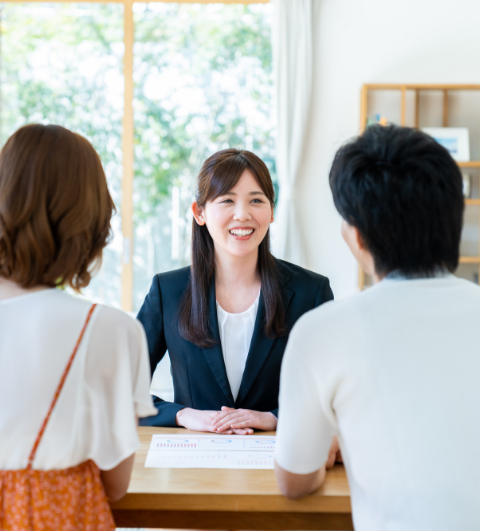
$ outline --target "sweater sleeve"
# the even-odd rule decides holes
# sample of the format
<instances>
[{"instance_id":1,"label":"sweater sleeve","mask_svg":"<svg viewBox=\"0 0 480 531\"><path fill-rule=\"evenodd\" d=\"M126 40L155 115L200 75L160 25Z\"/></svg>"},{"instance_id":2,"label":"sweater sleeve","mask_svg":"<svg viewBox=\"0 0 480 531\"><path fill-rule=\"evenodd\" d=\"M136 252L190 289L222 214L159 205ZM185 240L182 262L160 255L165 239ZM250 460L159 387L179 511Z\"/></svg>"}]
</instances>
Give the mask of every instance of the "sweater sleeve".
<instances>
[{"instance_id":1,"label":"sweater sleeve","mask_svg":"<svg viewBox=\"0 0 480 531\"><path fill-rule=\"evenodd\" d=\"M336 432L336 428L331 421L331 414L324 409L324 403L320 398L320 389L313 370L310 366L309 359L311 352L316 350L319 346L311 342L308 321L302 317L292 331L283 361L281 373L279 402L280 408L277 430L277 441L275 458L281 467L289 472L297 474L308 474L320 469L326 461L333 436ZM308 431L304 432L307 425Z\"/></svg>"}]
</instances>

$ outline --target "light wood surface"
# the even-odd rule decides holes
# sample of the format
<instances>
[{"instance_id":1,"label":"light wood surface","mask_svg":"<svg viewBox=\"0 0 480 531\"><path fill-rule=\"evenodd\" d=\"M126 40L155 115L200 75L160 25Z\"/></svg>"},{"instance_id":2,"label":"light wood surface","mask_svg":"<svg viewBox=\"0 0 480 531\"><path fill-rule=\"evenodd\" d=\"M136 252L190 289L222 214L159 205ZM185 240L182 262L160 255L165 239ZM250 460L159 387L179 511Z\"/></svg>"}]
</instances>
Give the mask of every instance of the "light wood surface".
<instances>
[{"instance_id":1,"label":"light wood surface","mask_svg":"<svg viewBox=\"0 0 480 531\"><path fill-rule=\"evenodd\" d=\"M480 161L470 161L466 162L459 162L457 163L460 168L480 168Z\"/></svg>"},{"instance_id":2,"label":"light wood surface","mask_svg":"<svg viewBox=\"0 0 480 531\"><path fill-rule=\"evenodd\" d=\"M407 91L406 87L402 87L401 92L401 116L400 125L405 127L406 123L406 95Z\"/></svg>"},{"instance_id":3,"label":"light wood surface","mask_svg":"<svg viewBox=\"0 0 480 531\"><path fill-rule=\"evenodd\" d=\"M134 88L133 79L133 57L134 35L133 0L125 0L124 9L124 42L125 46L124 61L124 107L122 143L123 157L122 204L121 203L122 225L122 230L124 242L124 247L122 255L122 264L121 283L122 287L121 302L122 309L126 311L133 311L133 239L134 235L133 214L133 184L134 172L133 168L134 156L134 134L133 95Z\"/></svg>"},{"instance_id":4,"label":"light wood surface","mask_svg":"<svg viewBox=\"0 0 480 531\"><path fill-rule=\"evenodd\" d=\"M448 127L449 119L449 97L448 90L444 90L443 93L443 127Z\"/></svg>"},{"instance_id":5,"label":"light wood surface","mask_svg":"<svg viewBox=\"0 0 480 531\"><path fill-rule=\"evenodd\" d=\"M367 84L363 86L365 86L367 90L401 90L405 88L407 90L437 90L441 91L446 90L480 90L480 85L476 84Z\"/></svg>"},{"instance_id":6,"label":"light wood surface","mask_svg":"<svg viewBox=\"0 0 480 531\"><path fill-rule=\"evenodd\" d=\"M479 264L480 262L480 257L472 256L461 256L459 259L459 263L462 264Z\"/></svg>"},{"instance_id":7,"label":"light wood surface","mask_svg":"<svg viewBox=\"0 0 480 531\"><path fill-rule=\"evenodd\" d=\"M214 529L310 529L353 530L349 489L344 467L338 464L328 472L324 485L315 493L301 500L289 500L282 496L276 484L273 470L180 469L157 469L144 467L147 454L153 434L193 434L185 429L139 427L141 446L136 455L132 477L127 496L111 506L118 527L138 527Z\"/></svg>"},{"instance_id":8,"label":"light wood surface","mask_svg":"<svg viewBox=\"0 0 480 531\"><path fill-rule=\"evenodd\" d=\"M272 0L180 0L181 3L197 3L204 4L211 3L234 4L265 4L270 2ZM126 3L132 3L132 0L102 0L102 2L98 0L82 0L82 3ZM174 0L147 0L151 3L168 3ZM65 0L49 0L49 3L65 3ZM24 0L9 0L9 2L18 3L24 3ZM28 0L28 3L35 2L45 2L45 0Z\"/></svg>"},{"instance_id":9,"label":"light wood surface","mask_svg":"<svg viewBox=\"0 0 480 531\"><path fill-rule=\"evenodd\" d=\"M368 113L368 86L363 84L361 91L360 127L360 135L365 131L367 121ZM360 265L358 267L358 285L362 290L365 285L365 273Z\"/></svg>"},{"instance_id":10,"label":"light wood surface","mask_svg":"<svg viewBox=\"0 0 480 531\"><path fill-rule=\"evenodd\" d=\"M419 128L420 114L420 92L419 90L415 90L415 117L414 124L415 128Z\"/></svg>"}]
</instances>

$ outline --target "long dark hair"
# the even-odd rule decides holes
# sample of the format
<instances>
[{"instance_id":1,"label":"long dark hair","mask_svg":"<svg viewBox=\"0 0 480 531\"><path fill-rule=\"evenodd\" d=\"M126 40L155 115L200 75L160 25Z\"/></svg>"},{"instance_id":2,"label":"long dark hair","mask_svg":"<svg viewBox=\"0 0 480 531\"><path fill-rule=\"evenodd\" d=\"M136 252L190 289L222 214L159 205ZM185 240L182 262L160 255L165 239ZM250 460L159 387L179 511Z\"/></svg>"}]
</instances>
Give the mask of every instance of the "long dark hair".
<instances>
[{"instance_id":1,"label":"long dark hair","mask_svg":"<svg viewBox=\"0 0 480 531\"><path fill-rule=\"evenodd\" d=\"M182 337L202 348L210 348L215 344L209 320L209 299L210 285L214 278L215 267L214 256L214 243L206 226L199 226L194 219L192 223L192 260L190 281L183 298L179 315L179 330ZM217 152L207 159L203 165L197 178L195 198L198 205L203 208L207 202L227 193L236 185L245 170L250 170L273 207L275 197L273 185L269 171L264 162L254 154L248 151L233 149L228 149ZM264 328L268 337L276 337L286 332L286 321L280 273L270 250L270 232L269 228L259 247L257 267L260 275L265 308L265 317Z\"/></svg>"}]
</instances>

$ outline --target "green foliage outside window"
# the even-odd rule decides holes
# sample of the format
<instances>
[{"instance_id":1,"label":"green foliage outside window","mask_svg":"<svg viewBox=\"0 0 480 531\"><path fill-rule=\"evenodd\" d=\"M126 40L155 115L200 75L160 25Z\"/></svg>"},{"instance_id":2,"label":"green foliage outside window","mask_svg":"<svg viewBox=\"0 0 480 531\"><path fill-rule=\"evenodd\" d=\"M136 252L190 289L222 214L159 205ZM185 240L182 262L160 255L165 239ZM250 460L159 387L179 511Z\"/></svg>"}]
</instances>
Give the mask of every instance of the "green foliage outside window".
<instances>
[{"instance_id":1,"label":"green foliage outside window","mask_svg":"<svg viewBox=\"0 0 480 531\"><path fill-rule=\"evenodd\" d=\"M135 46L134 50L135 108L135 174L139 188L147 192L136 213L140 217L146 217L169 195L170 187L183 175L193 180L204 160L216 150L228 147L248 148L260 155L274 174L275 170L272 114L272 65L270 17L271 5L200 5L202 4L135 4ZM179 89L185 94L185 100L178 97ZM188 95L199 100L188 101ZM169 81L169 73L176 78Z\"/></svg>"},{"instance_id":2,"label":"green foliage outside window","mask_svg":"<svg viewBox=\"0 0 480 531\"><path fill-rule=\"evenodd\" d=\"M196 176L204 160L216 151L230 147L252 150L264 160L275 178L275 152L271 36L272 5L170 4L134 4L135 26L134 67L135 95L134 105L135 127L135 178L134 307L139 308L155 273L186 265L190 262L191 204Z\"/></svg>"},{"instance_id":3,"label":"green foliage outside window","mask_svg":"<svg viewBox=\"0 0 480 531\"><path fill-rule=\"evenodd\" d=\"M233 147L254 151L264 160L275 178L271 32L272 5L139 3L134 5L135 36L134 61L135 176L133 205L135 226L134 259L135 307L141 303L154 273L187 264L189 260L190 217L189 212L195 178L203 161L218 149ZM31 122L57 123L86 136L100 154L117 208L121 211L123 89L123 16L124 6L120 4L72 3L2 3L0 9L1 25L0 58L0 139L2 144L20 126ZM120 218L118 213L113 223L117 237L105 253L103 269L87 295L115 305L119 305L122 244Z\"/></svg>"},{"instance_id":4,"label":"green foliage outside window","mask_svg":"<svg viewBox=\"0 0 480 531\"><path fill-rule=\"evenodd\" d=\"M121 247L120 226L122 163L121 139L122 130L124 82L123 73L123 4L3 3L0 8L1 26L0 57L0 128L2 145L11 134L22 125L35 122L60 124L87 137L99 153L105 169L111 193L119 211L113 221L116 238L104 253L103 267L86 292L87 296L119 306L120 302Z\"/></svg>"}]
</instances>

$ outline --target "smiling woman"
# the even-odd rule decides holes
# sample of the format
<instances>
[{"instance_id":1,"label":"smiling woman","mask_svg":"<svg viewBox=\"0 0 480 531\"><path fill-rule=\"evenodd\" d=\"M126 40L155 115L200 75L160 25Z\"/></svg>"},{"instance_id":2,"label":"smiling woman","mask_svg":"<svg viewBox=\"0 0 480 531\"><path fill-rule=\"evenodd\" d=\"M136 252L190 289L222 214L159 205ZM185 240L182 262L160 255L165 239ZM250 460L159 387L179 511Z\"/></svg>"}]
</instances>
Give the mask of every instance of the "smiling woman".
<instances>
[{"instance_id":1,"label":"smiling woman","mask_svg":"<svg viewBox=\"0 0 480 531\"><path fill-rule=\"evenodd\" d=\"M167 403L159 397L154 398L158 414L142 421L144 425L169 426L179 425L194 430L225 433L250 434L255 429L272 430L277 427L279 376L284 349L292 326L304 313L333 298L327 278L275 258L270 254L269 225L273 221L274 191L269 171L263 161L251 152L228 148L215 154L205 161L197 179L195 200L192 205L192 266L154 276L152 285L138 316L147 333L152 374L168 349L171 361L176 403Z\"/></svg>"},{"instance_id":2,"label":"smiling woman","mask_svg":"<svg viewBox=\"0 0 480 531\"><path fill-rule=\"evenodd\" d=\"M200 310L208 301L209 283L216 269L216 297L222 308L229 308L233 314L247 310L257 297L263 284L264 292L267 336L280 335L285 332L285 314L278 269L270 250L269 224L273 222L274 192L271 177L265 164L252 152L229 149L216 153L205 162L198 177L195 198L192 208L195 218L192 224L192 269L195 282L191 282L185 294L180 320L180 329L183 337L203 347L211 347L214 343L209 329L208 316ZM229 269L238 268L241 276L247 271L252 271L252 278L244 283L249 287L232 294L232 290L240 278L223 282L222 273L224 264L229 264Z\"/></svg>"}]
</instances>

